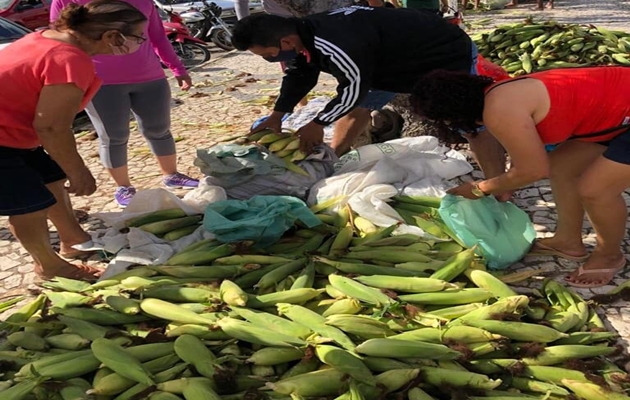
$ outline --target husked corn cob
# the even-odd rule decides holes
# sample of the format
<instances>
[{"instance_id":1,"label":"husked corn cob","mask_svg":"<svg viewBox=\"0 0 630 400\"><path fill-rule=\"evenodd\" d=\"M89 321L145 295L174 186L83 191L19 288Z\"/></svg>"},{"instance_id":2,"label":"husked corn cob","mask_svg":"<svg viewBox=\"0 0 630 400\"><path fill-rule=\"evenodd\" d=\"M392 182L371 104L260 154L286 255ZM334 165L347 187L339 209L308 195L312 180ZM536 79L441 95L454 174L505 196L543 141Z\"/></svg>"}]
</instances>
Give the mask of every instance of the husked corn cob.
<instances>
[{"instance_id":1,"label":"husked corn cob","mask_svg":"<svg viewBox=\"0 0 630 400\"><path fill-rule=\"evenodd\" d=\"M285 395L295 394L299 396L308 397L322 397L335 395L341 392L346 385L344 373L333 368L329 368L299 375L284 379L274 383L270 382L265 385L278 393Z\"/></svg>"},{"instance_id":2,"label":"husked corn cob","mask_svg":"<svg viewBox=\"0 0 630 400\"><path fill-rule=\"evenodd\" d=\"M552 342L559 339L568 337L568 335L551 328L541 325L518 322L512 322L488 320L467 320L465 324L477 327L509 338L516 341L547 343Z\"/></svg>"},{"instance_id":3,"label":"husked corn cob","mask_svg":"<svg viewBox=\"0 0 630 400\"><path fill-rule=\"evenodd\" d=\"M139 383L143 383L149 385L153 385L154 383L152 376L138 360L127 352L120 346L108 339L100 338L92 342L91 348L96 358L106 366L118 374L124 377Z\"/></svg>"},{"instance_id":4,"label":"husked corn cob","mask_svg":"<svg viewBox=\"0 0 630 400\"><path fill-rule=\"evenodd\" d=\"M375 386L376 382L373 375L361 359L346 350L334 346L322 345L318 345L315 349L317 357L324 363L339 371L347 374L354 379L370 386Z\"/></svg>"},{"instance_id":5,"label":"husked corn cob","mask_svg":"<svg viewBox=\"0 0 630 400\"><path fill-rule=\"evenodd\" d=\"M406 341L407 340L385 339L371 339L364 342L356 347L356 353L363 354L369 356L375 357L414 358L422 358L440 360L450 360L459 358L462 354L440 344Z\"/></svg>"},{"instance_id":6,"label":"husked corn cob","mask_svg":"<svg viewBox=\"0 0 630 400\"><path fill-rule=\"evenodd\" d=\"M347 350L354 351L355 345L349 337L344 332L337 328L332 326L326 325L326 318L304 307L283 303L279 303L277 306L278 312L293 321L306 327L324 337L332 340L340 345Z\"/></svg>"}]
</instances>

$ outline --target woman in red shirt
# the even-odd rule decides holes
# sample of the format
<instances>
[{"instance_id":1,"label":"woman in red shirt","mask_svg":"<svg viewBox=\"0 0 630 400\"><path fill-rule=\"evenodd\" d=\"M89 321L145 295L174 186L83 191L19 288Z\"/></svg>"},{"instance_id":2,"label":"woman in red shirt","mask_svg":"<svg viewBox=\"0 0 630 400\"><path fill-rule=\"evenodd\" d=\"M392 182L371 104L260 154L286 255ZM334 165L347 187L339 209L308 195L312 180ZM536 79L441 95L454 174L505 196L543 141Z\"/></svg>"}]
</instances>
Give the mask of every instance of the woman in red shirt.
<instances>
[{"instance_id":1,"label":"woman in red shirt","mask_svg":"<svg viewBox=\"0 0 630 400\"><path fill-rule=\"evenodd\" d=\"M511 157L511 167L506 173L490 179L465 184L453 189L450 193L472 199L487 195L504 193L549 177L558 213L557 229L554 237L537 241L532 253L561 256L567 259L587 262L565 279L569 284L579 287L595 287L608 284L627 263L620 247L625 233L627 210L622 194L630 184L630 68L610 66L550 70L494 84L491 79L452 72L440 71L429 74L417 83L412 100L414 110L430 119L441 121L468 132L473 132L476 126L483 123L491 134L501 143ZM589 256L582 241L581 232L585 210L597 234L597 246ZM560 144L548 155L545 150L545 144Z\"/></svg>"},{"instance_id":2,"label":"woman in red shirt","mask_svg":"<svg viewBox=\"0 0 630 400\"><path fill-rule=\"evenodd\" d=\"M82 279L92 278L99 271L86 266L69 264L55 252L50 243L47 222L48 217L56 227L60 238L62 255L76 253L71 246L90 241L90 235L83 230L74 216L68 193L83 196L91 195L96 189L94 178L77 151L73 133L70 129L74 117L90 100L101 84L96 76L91 56L98 54L125 54L135 51L145 39L142 35L146 17L128 3L116 0L98 0L83 6L71 5L64 10L52 29L29 34L0 51L0 85L2 92L0 99L0 174L4 182L0 187L0 215L9 216L10 230L35 260L35 271L44 278L59 276Z\"/></svg>"}]
</instances>

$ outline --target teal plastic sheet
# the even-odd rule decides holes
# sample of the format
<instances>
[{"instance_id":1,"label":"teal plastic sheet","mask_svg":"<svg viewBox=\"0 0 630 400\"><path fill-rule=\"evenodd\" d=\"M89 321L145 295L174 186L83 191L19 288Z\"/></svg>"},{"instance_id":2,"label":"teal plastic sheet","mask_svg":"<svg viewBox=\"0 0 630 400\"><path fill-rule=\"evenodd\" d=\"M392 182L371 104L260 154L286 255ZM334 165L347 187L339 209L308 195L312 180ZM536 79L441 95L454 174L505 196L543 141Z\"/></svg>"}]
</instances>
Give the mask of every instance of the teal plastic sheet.
<instances>
[{"instance_id":1,"label":"teal plastic sheet","mask_svg":"<svg viewBox=\"0 0 630 400\"><path fill-rule=\"evenodd\" d=\"M535 230L527 214L510 202L498 202L492 195L476 200L467 199L459 196L446 195L442 200L439 212L442 218L447 225L464 243L468 247L478 246L478 253L485 258L490 269L499 270L506 268L523 257L529 251L536 236Z\"/></svg>"},{"instance_id":2,"label":"teal plastic sheet","mask_svg":"<svg viewBox=\"0 0 630 400\"><path fill-rule=\"evenodd\" d=\"M298 219L310 228L322 223L307 206L304 202L296 198L287 196L255 196L247 200L227 200L214 203L208 205L205 212L203 224L206 230L216 235L217 239L222 242L234 242L246 240L254 240L258 246L266 246L277 242L287 230L291 228Z\"/></svg>"}]
</instances>

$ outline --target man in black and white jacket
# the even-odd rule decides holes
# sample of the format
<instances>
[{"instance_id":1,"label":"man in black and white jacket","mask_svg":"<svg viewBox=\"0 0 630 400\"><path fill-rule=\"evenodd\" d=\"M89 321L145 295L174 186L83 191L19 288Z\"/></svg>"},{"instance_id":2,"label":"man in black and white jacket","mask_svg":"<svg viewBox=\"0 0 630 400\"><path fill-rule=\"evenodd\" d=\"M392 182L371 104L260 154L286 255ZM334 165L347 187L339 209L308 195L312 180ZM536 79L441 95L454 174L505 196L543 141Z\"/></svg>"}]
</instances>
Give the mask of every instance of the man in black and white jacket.
<instances>
[{"instance_id":1,"label":"man in black and white jacket","mask_svg":"<svg viewBox=\"0 0 630 400\"><path fill-rule=\"evenodd\" d=\"M435 69L469 71L476 74L477 50L468 35L456 26L452 25L433 13L415 10L353 6L299 18L286 18L270 15L253 15L238 22L233 29L233 43L237 49L250 51L272 62L292 62L286 72L273 112L266 121L257 126L257 130L268 128L280 131L282 116L291 112L298 103L317 83L320 72L332 74L338 81L337 94L317 117L299 130L302 151L308 152L323 141L324 127L359 109L379 109L390 101L396 93L409 93L420 76ZM332 145L338 153L344 153L364 127L345 130L344 137L336 137Z\"/></svg>"}]
</instances>

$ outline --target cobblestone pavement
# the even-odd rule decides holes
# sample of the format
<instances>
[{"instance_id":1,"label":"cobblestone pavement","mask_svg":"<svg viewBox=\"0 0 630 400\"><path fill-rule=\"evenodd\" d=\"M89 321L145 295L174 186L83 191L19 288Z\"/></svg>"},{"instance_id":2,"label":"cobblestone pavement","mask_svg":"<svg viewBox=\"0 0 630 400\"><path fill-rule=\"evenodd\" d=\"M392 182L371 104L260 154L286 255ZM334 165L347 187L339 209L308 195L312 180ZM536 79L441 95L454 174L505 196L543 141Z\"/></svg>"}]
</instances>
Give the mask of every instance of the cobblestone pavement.
<instances>
[{"instance_id":1,"label":"cobblestone pavement","mask_svg":"<svg viewBox=\"0 0 630 400\"><path fill-rule=\"evenodd\" d=\"M174 89L172 118L173 132L178 141L180 171L197 177L199 172L193 163L196 148L206 148L244 133L253 120L268 113L281 78L279 66L270 64L248 54L230 53L214 53L214 60L192 73L197 86L187 94ZM616 29L630 30L630 0L619 1L611 0L572 0L557 1L555 10L540 12L530 11L531 4L522 5L518 9L468 14L466 19L475 30L481 28L474 22L491 17L493 22L483 27L521 20L531 15L554 18L562 22L590 23ZM97 212L119 210L113 201L114 183L99 164L96 138L88 126L76 136L80 152L99 183L98 192L87 198L73 198L74 208L88 213L82 222L87 231L103 228L101 221L89 215ZM35 286L31 258L9 232L6 218L0 218L0 298L29 293ZM556 215L549 182L542 181L517 193L515 203L530 214L540 237L550 236L555 228ZM139 189L160 187L161 182L156 163L138 132L135 128L130 141L129 166L134 185ZM513 267L525 269L542 268L550 272L547 276L561 276L576 267L575 263L547 257L528 257ZM630 310L627 303L618 302L603 309L607 322L626 340L630 340ZM314 91L327 94L334 90L334 82L324 77ZM614 286L606 286L601 288L579 291L587 298L610 290ZM594 245L594 236L590 225L585 221L586 243ZM533 279L519 287L524 292L531 291L539 280ZM95 256L87 263L103 267L106 261ZM619 275L614 284L618 284L630 278L630 271ZM59 238L51 225L51 241L57 246ZM630 261L630 236L624 243L625 252ZM630 199L630 192L625 196Z\"/></svg>"}]
</instances>

